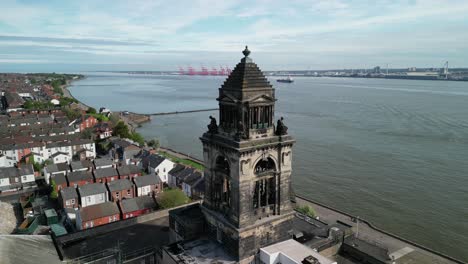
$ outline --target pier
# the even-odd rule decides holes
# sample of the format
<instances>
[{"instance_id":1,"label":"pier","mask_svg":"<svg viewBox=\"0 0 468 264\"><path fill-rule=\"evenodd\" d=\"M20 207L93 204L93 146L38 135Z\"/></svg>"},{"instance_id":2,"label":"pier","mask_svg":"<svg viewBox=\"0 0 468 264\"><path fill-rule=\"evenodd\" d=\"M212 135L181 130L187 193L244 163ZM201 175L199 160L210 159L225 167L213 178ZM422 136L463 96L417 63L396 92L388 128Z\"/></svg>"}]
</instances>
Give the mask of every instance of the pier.
<instances>
[{"instance_id":1,"label":"pier","mask_svg":"<svg viewBox=\"0 0 468 264\"><path fill-rule=\"evenodd\" d=\"M182 114L187 113L203 112L210 111L215 111L219 109L217 108L211 108L209 109L202 109L192 110L182 111L166 112L152 113L147 115L157 116L166 115Z\"/></svg>"}]
</instances>

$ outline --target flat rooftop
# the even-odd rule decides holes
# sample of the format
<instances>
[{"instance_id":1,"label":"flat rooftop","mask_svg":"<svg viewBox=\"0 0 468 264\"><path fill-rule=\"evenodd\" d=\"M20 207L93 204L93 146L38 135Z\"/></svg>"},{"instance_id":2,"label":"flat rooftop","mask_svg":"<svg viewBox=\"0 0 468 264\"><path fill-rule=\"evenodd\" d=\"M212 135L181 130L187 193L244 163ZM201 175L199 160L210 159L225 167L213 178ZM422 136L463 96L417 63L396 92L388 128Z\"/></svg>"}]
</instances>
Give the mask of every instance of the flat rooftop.
<instances>
[{"instance_id":1,"label":"flat rooftop","mask_svg":"<svg viewBox=\"0 0 468 264\"><path fill-rule=\"evenodd\" d=\"M223 246L212 239L208 238L200 238L200 239L178 242L165 247L164 251L168 254L175 260L177 260L177 263L204 263L208 264L215 263L219 264L224 263L238 263L224 250Z\"/></svg>"},{"instance_id":2,"label":"flat rooftop","mask_svg":"<svg viewBox=\"0 0 468 264\"><path fill-rule=\"evenodd\" d=\"M310 256L315 259L321 264L334 264L338 263L321 255L317 252L306 246L292 239L290 239L285 241L274 244L260 249L260 257L261 261L267 264L280 263L301 263L306 258Z\"/></svg>"}]
</instances>

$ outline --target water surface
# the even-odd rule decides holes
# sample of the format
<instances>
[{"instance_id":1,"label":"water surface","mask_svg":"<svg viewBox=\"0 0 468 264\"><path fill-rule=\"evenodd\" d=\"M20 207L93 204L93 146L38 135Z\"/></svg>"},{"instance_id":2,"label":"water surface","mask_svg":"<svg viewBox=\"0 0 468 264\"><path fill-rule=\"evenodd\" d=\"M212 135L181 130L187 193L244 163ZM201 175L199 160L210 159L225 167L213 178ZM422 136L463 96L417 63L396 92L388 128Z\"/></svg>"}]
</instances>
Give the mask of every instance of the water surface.
<instances>
[{"instance_id":1,"label":"water surface","mask_svg":"<svg viewBox=\"0 0 468 264\"><path fill-rule=\"evenodd\" d=\"M291 134L297 139L293 154L293 184L297 193L367 219L387 230L435 249L468 261L468 84L461 82L332 78L297 78L294 84L272 83L277 90L276 118L283 116ZM160 76L116 74L95 74L75 83L71 90L74 96L85 103L97 108L103 106L116 110L126 110L144 113L165 112L217 107L218 89L225 79L220 77ZM161 144L202 158L202 147L198 137L207 130L208 116L218 113L202 112L167 116L153 116L151 123L143 125L139 130L146 138L159 138Z\"/></svg>"}]
</instances>

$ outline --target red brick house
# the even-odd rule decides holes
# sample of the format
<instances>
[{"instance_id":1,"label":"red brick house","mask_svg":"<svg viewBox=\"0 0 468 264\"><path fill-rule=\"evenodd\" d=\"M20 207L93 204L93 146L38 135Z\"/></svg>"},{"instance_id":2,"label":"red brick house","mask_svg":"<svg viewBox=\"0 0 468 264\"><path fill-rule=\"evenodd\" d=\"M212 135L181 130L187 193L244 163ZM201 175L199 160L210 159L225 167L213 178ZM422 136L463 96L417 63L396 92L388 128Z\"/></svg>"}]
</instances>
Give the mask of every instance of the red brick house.
<instances>
[{"instance_id":1,"label":"red brick house","mask_svg":"<svg viewBox=\"0 0 468 264\"><path fill-rule=\"evenodd\" d=\"M112 202L106 202L99 204L81 208L77 213L76 218L76 226L78 230L82 230L92 228L92 227L104 225L113 222L120 221L120 211L116 204Z\"/></svg>"},{"instance_id":2,"label":"red brick house","mask_svg":"<svg viewBox=\"0 0 468 264\"><path fill-rule=\"evenodd\" d=\"M162 192L163 185L158 176L154 174L151 174L143 176L134 178L135 188L136 192L136 196L140 197L141 196L152 196Z\"/></svg>"},{"instance_id":3,"label":"red brick house","mask_svg":"<svg viewBox=\"0 0 468 264\"><path fill-rule=\"evenodd\" d=\"M134 189L133 185L131 181L127 179L120 179L118 180L112 181L107 183L107 187L109 191L111 201L115 202L119 201L123 199L129 199L134 198Z\"/></svg>"},{"instance_id":4,"label":"red brick house","mask_svg":"<svg viewBox=\"0 0 468 264\"><path fill-rule=\"evenodd\" d=\"M142 197L137 197L132 199L128 199L122 200L119 204L121 209L122 215L122 219L126 219L139 216L150 212L154 210L156 206L156 204L153 198L149 196L140 196Z\"/></svg>"},{"instance_id":5,"label":"red brick house","mask_svg":"<svg viewBox=\"0 0 468 264\"><path fill-rule=\"evenodd\" d=\"M103 168L94 170L93 172L96 184L97 183L104 183L114 181L119 179L119 175L116 169L112 167L108 168Z\"/></svg>"},{"instance_id":6,"label":"red brick house","mask_svg":"<svg viewBox=\"0 0 468 264\"><path fill-rule=\"evenodd\" d=\"M94 181L92 173L88 171L72 171L74 172L69 172L67 176L68 182L70 187L74 187L81 186L94 183Z\"/></svg>"},{"instance_id":7,"label":"red brick house","mask_svg":"<svg viewBox=\"0 0 468 264\"><path fill-rule=\"evenodd\" d=\"M79 206L79 202L78 195L76 191L75 187L68 187L61 189L59 193L59 201L63 209L64 208L78 208Z\"/></svg>"},{"instance_id":8,"label":"red brick house","mask_svg":"<svg viewBox=\"0 0 468 264\"><path fill-rule=\"evenodd\" d=\"M95 117L87 115L85 115L78 119L77 120L76 125L79 127L80 131L83 131L88 128L93 128L98 122L98 121Z\"/></svg>"},{"instance_id":9,"label":"red brick house","mask_svg":"<svg viewBox=\"0 0 468 264\"><path fill-rule=\"evenodd\" d=\"M136 177L138 177L142 175L142 171L141 170L138 166L131 164L129 165L124 165L120 167L117 168L120 178L121 179L127 179L132 180Z\"/></svg>"}]
</instances>

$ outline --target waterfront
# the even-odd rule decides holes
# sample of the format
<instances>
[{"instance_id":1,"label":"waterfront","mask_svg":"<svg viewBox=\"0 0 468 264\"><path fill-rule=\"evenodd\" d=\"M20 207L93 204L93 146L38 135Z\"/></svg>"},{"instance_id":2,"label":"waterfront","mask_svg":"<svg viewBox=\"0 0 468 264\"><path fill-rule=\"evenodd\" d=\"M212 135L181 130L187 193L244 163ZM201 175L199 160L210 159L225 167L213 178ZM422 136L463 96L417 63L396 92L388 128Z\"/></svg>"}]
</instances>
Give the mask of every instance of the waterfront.
<instances>
[{"instance_id":1,"label":"waterfront","mask_svg":"<svg viewBox=\"0 0 468 264\"><path fill-rule=\"evenodd\" d=\"M468 236L468 187L466 180L468 169L466 158L468 151L468 109L466 105L468 90L463 83L397 80L326 78L296 78L295 84L279 84L272 80L278 99L276 117L283 116L291 134L295 136L298 142L295 147L293 181L296 192L324 203L365 218L389 231L462 259L467 260ZM216 97L220 86L225 77L203 77L108 74L89 74L86 79L76 82L70 89L75 97L87 104L96 107L106 106L115 111L125 110L142 113L179 111L217 107ZM153 117L152 122L138 129L147 138L158 137L162 144L200 158L202 149L198 137L204 132L209 121L208 116L217 112L195 113Z\"/></svg>"}]
</instances>

